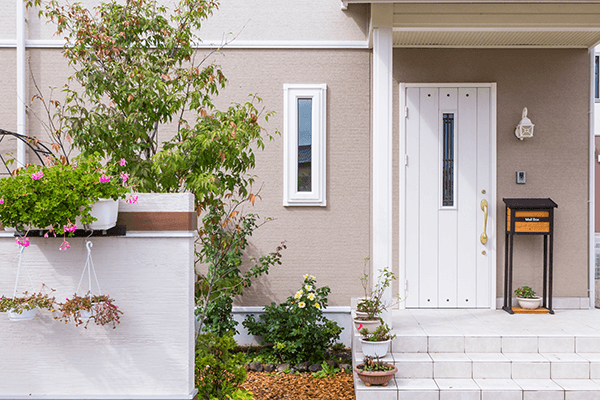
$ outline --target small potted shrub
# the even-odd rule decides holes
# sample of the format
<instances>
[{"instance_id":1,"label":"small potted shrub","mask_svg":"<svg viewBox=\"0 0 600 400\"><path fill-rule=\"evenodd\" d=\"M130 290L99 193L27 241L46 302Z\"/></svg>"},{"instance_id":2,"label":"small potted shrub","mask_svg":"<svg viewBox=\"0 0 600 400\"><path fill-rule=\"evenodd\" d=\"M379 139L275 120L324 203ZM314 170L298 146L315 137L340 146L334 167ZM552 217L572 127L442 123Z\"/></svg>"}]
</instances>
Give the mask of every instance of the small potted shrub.
<instances>
[{"instance_id":1,"label":"small potted shrub","mask_svg":"<svg viewBox=\"0 0 600 400\"><path fill-rule=\"evenodd\" d=\"M114 329L120 322L120 315L124 314L114 304L114 300L108 295L92 295L88 292L85 296L79 296L75 294L69 299L68 297L65 303L60 304L58 310L63 314L54 318L66 322L73 321L77 327L83 324L86 329L90 321L94 321L98 325L104 325L112 323Z\"/></svg>"},{"instance_id":2,"label":"small potted shrub","mask_svg":"<svg viewBox=\"0 0 600 400\"><path fill-rule=\"evenodd\" d=\"M362 345L362 351L365 356L376 357L383 357L387 354L391 341L397 336L391 333L390 327L384 322L380 320L381 324L373 331L371 332L366 328L362 327L358 330L362 337L361 337L360 341Z\"/></svg>"},{"instance_id":3,"label":"small potted shrub","mask_svg":"<svg viewBox=\"0 0 600 400\"><path fill-rule=\"evenodd\" d=\"M397 368L393 365L380 361L378 357L374 358L368 356L363 359L363 363L356 366L354 370L362 381L364 382L366 386L377 385L387 386L390 381L397 371Z\"/></svg>"},{"instance_id":4,"label":"small potted shrub","mask_svg":"<svg viewBox=\"0 0 600 400\"><path fill-rule=\"evenodd\" d=\"M536 309L540 307L543 299L536 295L536 292L532 288L528 286L523 286L518 288L514 291L518 301L520 307L526 309Z\"/></svg>"},{"instance_id":5,"label":"small potted shrub","mask_svg":"<svg viewBox=\"0 0 600 400\"><path fill-rule=\"evenodd\" d=\"M383 298L386 289L390 287L392 281L396 279L395 274L387 268L382 270L374 287L370 285L369 273L364 272L361 282L364 290L364 297L358 301L354 323L358 330L360 325L373 332L380 324L380 314L385 310L399 303L399 296L390 300L386 300ZM367 266L369 258L365 258L365 269Z\"/></svg>"},{"instance_id":6,"label":"small potted shrub","mask_svg":"<svg viewBox=\"0 0 600 400\"><path fill-rule=\"evenodd\" d=\"M38 308L41 309L47 309L54 313L53 307L55 302L55 297L51 297L47 294L42 294L42 291L36 293L28 294L28 292L24 292L22 297L0 297L0 312L7 312L10 320L15 321L22 321L31 320L36 316Z\"/></svg>"}]
</instances>

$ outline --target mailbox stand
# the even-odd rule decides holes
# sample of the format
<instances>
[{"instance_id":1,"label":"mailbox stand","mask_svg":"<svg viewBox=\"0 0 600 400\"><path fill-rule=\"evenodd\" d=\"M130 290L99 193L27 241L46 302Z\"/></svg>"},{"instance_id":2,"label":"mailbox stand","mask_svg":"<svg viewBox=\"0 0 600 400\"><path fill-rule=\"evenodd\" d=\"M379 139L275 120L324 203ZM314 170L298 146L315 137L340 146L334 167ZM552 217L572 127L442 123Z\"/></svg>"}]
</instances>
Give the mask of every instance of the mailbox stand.
<instances>
[{"instance_id":1,"label":"mailbox stand","mask_svg":"<svg viewBox=\"0 0 600 400\"><path fill-rule=\"evenodd\" d=\"M502 199L507 207L507 219L505 241L505 261L504 304L502 308L509 313L513 315L512 304L513 253L513 241L515 235L544 235L543 274L543 300L542 307L547 308L550 314L554 314L552 306L553 262L553 225L554 209L559 206L549 198L525 198L523 199Z\"/></svg>"}]
</instances>

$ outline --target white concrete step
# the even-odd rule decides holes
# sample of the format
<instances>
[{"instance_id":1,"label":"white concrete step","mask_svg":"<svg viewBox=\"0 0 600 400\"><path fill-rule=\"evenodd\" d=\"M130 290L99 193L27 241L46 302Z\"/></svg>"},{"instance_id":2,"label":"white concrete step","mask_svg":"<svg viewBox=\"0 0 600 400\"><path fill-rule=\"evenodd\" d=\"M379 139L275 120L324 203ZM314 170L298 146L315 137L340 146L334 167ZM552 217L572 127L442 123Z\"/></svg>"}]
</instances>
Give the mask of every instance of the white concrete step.
<instances>
[{"instance_id":1,"label":"white concrete step","mask_svg":"<svg viewBox=\"0 0 600 400\"><path fill-rule=\"evenodd\" d=\"M434 310L404 310L393 314L395 332L398 336L392 343L389 354L383 359L399 368L398 372L387 387L367 387L355 376L356 400L380 399L483 400L573 400L600 399L600 311L576 312L562 311L557 313L558 319L536 318L540 316L511 316L502 311ZM363 357L358 334L355 329L353 340L354 365L361 362Z\"/></svg>"}]
</instances>

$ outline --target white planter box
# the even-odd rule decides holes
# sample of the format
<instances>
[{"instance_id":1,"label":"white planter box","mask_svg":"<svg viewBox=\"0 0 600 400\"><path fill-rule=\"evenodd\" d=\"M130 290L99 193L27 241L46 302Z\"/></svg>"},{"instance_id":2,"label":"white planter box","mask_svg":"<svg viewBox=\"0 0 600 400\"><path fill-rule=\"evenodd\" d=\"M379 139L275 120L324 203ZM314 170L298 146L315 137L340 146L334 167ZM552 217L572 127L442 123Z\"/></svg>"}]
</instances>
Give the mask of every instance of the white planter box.
<instances>
[{"instance_id":1,"label":"white planter box","mask_svg":"<svg viewBox=\"0 0 600 400\"><path fill-rule=\"evenodd\" d=\"M90 214L98 220L87 225L87 228L95 230L106 230L116 226L116 222L118 217L119 202L111 199L99 199L92 207ZM76 220L77 227L82 227L81 217Z\"/></svg>"},{"instance_id":2,"label":"white planter box","mask_svg":"<svg viewBox=\"0 0 600 400\"><path fill-rule=\"evenodd\" d=\"M37 308L34 308L30 310L23 310L20 314L16 312L10 311L7 313L11 321L26 321L33 320L37 314Z\"/></svg>"}]
</instances>

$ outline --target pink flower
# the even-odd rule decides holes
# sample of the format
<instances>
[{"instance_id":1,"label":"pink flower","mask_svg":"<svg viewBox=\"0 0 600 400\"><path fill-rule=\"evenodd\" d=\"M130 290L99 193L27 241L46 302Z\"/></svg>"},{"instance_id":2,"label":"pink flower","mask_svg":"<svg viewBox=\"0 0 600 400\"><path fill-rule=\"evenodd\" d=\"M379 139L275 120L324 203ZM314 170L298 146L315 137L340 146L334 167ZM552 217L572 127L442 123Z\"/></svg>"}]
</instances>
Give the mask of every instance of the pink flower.
<instances>
[{"instance_id":1,"label":"pink flower","mask_svg":"<svg viewBox=\"0 0 600 400\"><path fill-rule=\"evenodd\" d=\"M32 179L35 180L41 179L43 176L43 171L42 170L38 171L38 172L31 175Z\"/></svg>"},{"instance_id":2,"label":"pink flower","mask_svg":"<svg viewBox=\"0 0 600 400\"><path fill-rule=\"evenodd\" d=\"M127 180L128 180L129 176L130 175L124 172L121 172L120 176L124 184Z\"/></svg>"},{"instance_id":3,"label":"pink flower","mask_svg":"<svg viewBox=\"0 0 600 400\"><path fill-rule=\"evenodd\" d=\"M59 250L66 250L70 248L71 247L69 243L70 242L65 241L64 240L59 248Z\"/></svg>"},{"instance_id":4,"label":"pink flower","mask_svg":"<svg viewBox=\"0 0 600 400\"><path fill-rule=\"evenodd\" d=\"M111 176L108 176L104 174L102 174L102 175L99 179L100 182L102 183L109 182L111 178Z\"/></svg>"},{"instance_id":5,"label":"pink flower","mask_svg":"<svg viewBox=\"0 0 600 400\"><path fill-rule=\"evenodd\" d=\"M363 325L361 324L359 324L358 330L362 329Z\"/></svg>"},{"instance_id":6,"label":"pink flower","mask_svg":"<svg viewBox=\"0 0 600 400\"><path fill-rule=\"evenodd\" d=\"M45 238L48 238L48 233L50 232L46 232L44 235Z\"/></svg>"},{"instance_id":7,"label":"pink flower","mask_svg":"<svg viewBox=\"0 0 600 400\"><path fill-rule=\"evenodd\" d=\"M26 237L15 237L16 243L20 246L25 247L29 247L30 245L29 239Z\"/></svg>"},{"instance_id":8,"label":"pink flower","mask_svg":"<svg viewBox=\"0 0 600 400\"><path fill-rule=\"evenodd\" d=\"M126 164L126 160L123 158L121 158L119 163L121 166L125 166Z\"/></svg>"},{"instance_id":9,"label":"pink flower","mask_svg":"<svg viewBox=\"0 0 600 400\"><path fill-rule=\"evenodd\" d=\"M126 203L133 204L137 203L138 201L138 196L130 195L129 196L126 200Z\"/></svg>"},{"instance_id":10,"label":"pink flower","mask_svg":"<svg viewBox=\"0 0 600 400\"><path fill-rule=\"evenodd\" d=\"M4 203L4 199L2 198L0 198L0 204L3 204Z\"/></svg>"},{"instance_id":11,"label":"pink flower","mask_svg":"<svg viewBox=\"0 0 600 400\"><path fill-rule=\"evenodd\" d=\"M77 227L76 225L72 223L68 223L68 224L63 226L65 232L76 232L74 231L78 228Z\"/></svg>"}]
</instances>

